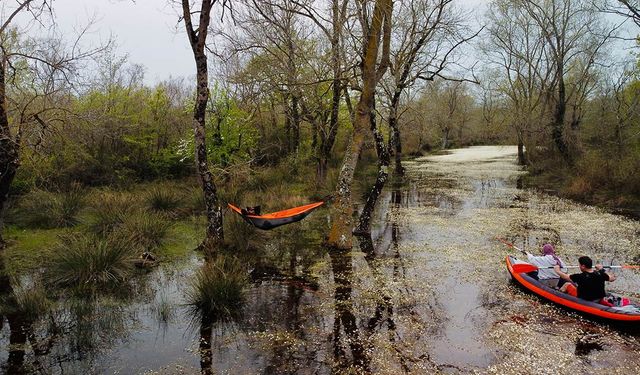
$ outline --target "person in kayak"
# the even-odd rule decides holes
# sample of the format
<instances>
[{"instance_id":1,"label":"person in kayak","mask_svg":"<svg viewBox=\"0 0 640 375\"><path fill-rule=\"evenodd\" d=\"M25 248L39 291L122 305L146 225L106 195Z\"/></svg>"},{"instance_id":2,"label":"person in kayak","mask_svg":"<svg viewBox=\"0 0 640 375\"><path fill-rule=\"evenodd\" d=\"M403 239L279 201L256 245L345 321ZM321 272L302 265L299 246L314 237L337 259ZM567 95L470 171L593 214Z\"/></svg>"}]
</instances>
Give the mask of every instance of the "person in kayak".
<instances>
[{"instance_id":1,"label":"person in kayak","mask_svg":"<svg viewBox=\"0 0 640 375\"><path fill-rule=\"evenodd\" d=\"M556 255L555 250L552 244L547 243L542 247L542 256L537 256L525 251L529 262L539 268L536 276L539 281L551 288L560 287L566 282L563 279L559 278L551 267L558 266L565 269L565 265L560 258Z\"/></svg>"},{"instance_id":2,"label":"person in kayak","mask_svg":"<svg viewBox=\"0 0 640 375\"><path fill-rule=\"evenodd\" d=\"M601 265L596 265L594 270L592 258L586 256L581 256L578 260L581 273L569 275L563 272L559 266L555 266L554 270L560 277L568 282L562 286L561 291L589 301L606 304L602 300L606 297L605 286L605 281L613 282L617 277L613 274L607 274ZM572 283L578 284L576 294L572 293L575 287Z\"/></svg>"}]
</instances>

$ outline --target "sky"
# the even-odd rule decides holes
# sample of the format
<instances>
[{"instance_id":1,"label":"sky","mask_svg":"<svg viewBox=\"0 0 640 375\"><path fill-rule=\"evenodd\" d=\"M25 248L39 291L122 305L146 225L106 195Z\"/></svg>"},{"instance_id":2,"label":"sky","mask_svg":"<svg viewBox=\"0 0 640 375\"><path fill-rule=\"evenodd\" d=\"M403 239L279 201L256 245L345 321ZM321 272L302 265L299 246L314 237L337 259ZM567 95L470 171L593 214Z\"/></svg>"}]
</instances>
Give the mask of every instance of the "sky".
<instances>
[{"instance_id":1,"label":"sky","mask_svg":"<svg viewBox=\"0 0 640 375\"><path fill-rule=\"evenodd\" d=\"M191 49L184 31L184 23L178 23L178 10L166 0L55 0L53 3L55 16L59 27L66 34L87 24L87 20L95 16L96 20L87 39L93 42L106 41L112 34L117 44L117 54L128 54L128 62L145 66L145 82L152 84L173 77L188 77L195 76L195 65Z\"/></svg>"},{"instance_id":2,"label":"sky","mask_svg":"<svg viewBox=\"0 0 640 375\"><path fill-rule=\"evenodd\" d=\"M195 77L195 65L190 47L184 31L184 23L178 23L178 10L175 4L170 4L168 0L53 0L53 7L57 24L64 35L74 35L74 30L86 25L88 19L95 18L96 20L85 39L90 43L101 43L113 35L118 46L117 50L118 54L127 54L129 63L142 64L145 68L145 83L153 84L172 77ZM480 17L488 0L457 0L458 5L470 11L473 19ZM0 0L2 2L11 0Z\"/></svg>"},{"instance_id":3,"label":"sky","mask_svg":"<svg viewBox=\"0 0 640 375\"><path fill-rule=\"evenodd\" d=\"M185 77L190 78L195 76L195 65L190 47L184 31L184 24L178 22L179 18L177 4L170 4L169 0L54 0L53 5L55 16L58 26L64 35L73 35L74 30L87 24L88 19L95 18L96 20L86 38L88 43L97 43L107 40L112 34L118 46L117 53L127 54L130 63L140 64L145 67L145 83L154 84L171 77ZM490 0L456 0L457 6L468 12L472 28L480 27L482 19ZM469 45L469 50L472 54L473 47ZM14 0L0 0L0 4L4 2Z\"/></svg>"}]
</instances>

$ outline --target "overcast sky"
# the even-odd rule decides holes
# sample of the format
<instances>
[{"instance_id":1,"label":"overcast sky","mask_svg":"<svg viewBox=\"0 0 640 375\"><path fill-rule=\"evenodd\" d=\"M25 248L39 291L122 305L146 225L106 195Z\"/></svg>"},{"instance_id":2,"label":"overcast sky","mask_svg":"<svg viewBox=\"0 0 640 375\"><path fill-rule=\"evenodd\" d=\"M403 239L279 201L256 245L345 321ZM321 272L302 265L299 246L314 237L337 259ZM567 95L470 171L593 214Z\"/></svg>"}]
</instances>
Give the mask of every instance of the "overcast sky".
<instances>
[{"instance_id":1,"label":"overcast sky","mask_svg":"<svg viewBox=\"0 0 640 375\"><path fill-rule=\"evenodd\" d=\"M156 83L170 77L192 77L195 73L195 66L188 41L183 31L184 27L183 23L178 24L178 10L166 0L105 0L54 0L53 5L57 23L64 34L72 33L73 29L86 24L88 18L96 17L96 22L88 39L93 43L106 40L111 33L117 42L119 54L128 54L130 63L142 64L145 68L145 81L150 84ZM479 26L489 0L456 0L457 6L469 11L472 24ZM2 2L12 0L0 0Z\"/></svg>"},{"instance_id":2,"label":"overcast sky","mask_svg":"<svg viewBox=\"0 0 640 375\"><path fill-rule=\"evenodd\" d=\"M65 33L71 33L73 29L86 24L88 18L95 16L97 20L89 37L92 42L108 39L110 33L116 38L119 53L128 54L130 62L145 66L145 82L152 84L171 77L195 76L195 66L188 41L183 31L184 27L182 23L178 24L178 11L166 0L87 0L56 0L53 2L56 19L61 30ZM458 0L458 5L473 11L473 18L480 17L488 0Z\"/></svg>"}]
</instances>

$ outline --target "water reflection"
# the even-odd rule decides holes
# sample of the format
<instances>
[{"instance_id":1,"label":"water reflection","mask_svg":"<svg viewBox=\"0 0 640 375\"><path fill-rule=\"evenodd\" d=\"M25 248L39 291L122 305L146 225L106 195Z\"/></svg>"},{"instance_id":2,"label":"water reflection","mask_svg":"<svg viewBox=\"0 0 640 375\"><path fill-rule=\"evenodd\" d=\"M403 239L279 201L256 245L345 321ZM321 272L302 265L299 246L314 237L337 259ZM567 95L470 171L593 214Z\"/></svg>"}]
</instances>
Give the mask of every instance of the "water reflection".
<instances>
[{"instance_id":1,"label":"water reflection","mask_svg":"<svg viewBox=\"0 0 640 375\"><path fill-rule=\"evenodd\" d=\"M370 360L367 349L357 325L352 298L352 291L353 287L351 282L353 275L352 255L351 251L345 251L333 249L329 252L334 277L335 291L334 295L335 303L335 313L333 330L334 362L341 368L350 368L352 363L355 370L368 371Z\"/></svg>"}]
</instances>

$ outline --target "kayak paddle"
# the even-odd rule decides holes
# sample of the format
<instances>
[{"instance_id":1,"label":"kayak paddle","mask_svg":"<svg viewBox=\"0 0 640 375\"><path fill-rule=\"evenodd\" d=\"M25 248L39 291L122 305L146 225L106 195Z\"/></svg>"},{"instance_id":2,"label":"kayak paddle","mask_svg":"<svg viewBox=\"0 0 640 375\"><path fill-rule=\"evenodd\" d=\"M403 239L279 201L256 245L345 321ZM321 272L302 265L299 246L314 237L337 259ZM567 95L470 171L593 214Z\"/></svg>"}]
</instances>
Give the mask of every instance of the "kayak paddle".
<instances>
[{"instance_id":1,"label":"kayak paddle","mask_svg":"<svg viewBox=\"0 0 640 375\"><path fill-rule=\"evenodd\" d=\"M527 253L527 252L519 248L518 247L502 238L498 237L496 237L496 239L502 242L506 245L516 250L521 252L526 255ZM530 272L532 271L527 271Z\"/></svg>"},{"instance_id":2,"label":"kayak paddle","mask_svg":"<svg viewBox=\"0 0 640 375\"><path fill-rule=\"evenodd\" d=\"M527 273L536 271L539 269L552 269L555 267L538 267L532 264L526 263L518 263L512 265L513 271L517 273ZM640 265L621 265L619 266L603 266L603 268L618 269L636 269L640 268ZM566 266L563 268L579 268L579 266L572 265L574 266Z\"/></svg>"}]
</instances>

